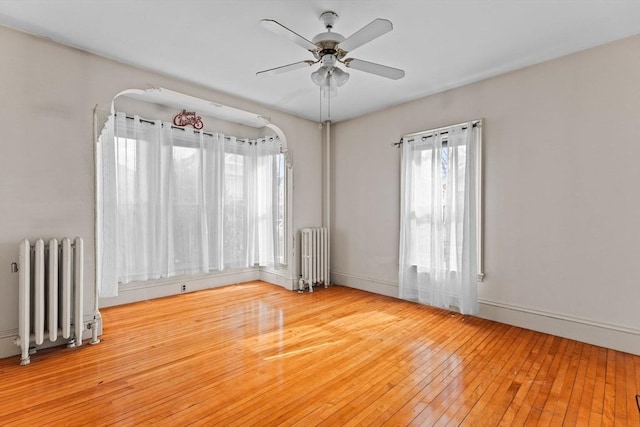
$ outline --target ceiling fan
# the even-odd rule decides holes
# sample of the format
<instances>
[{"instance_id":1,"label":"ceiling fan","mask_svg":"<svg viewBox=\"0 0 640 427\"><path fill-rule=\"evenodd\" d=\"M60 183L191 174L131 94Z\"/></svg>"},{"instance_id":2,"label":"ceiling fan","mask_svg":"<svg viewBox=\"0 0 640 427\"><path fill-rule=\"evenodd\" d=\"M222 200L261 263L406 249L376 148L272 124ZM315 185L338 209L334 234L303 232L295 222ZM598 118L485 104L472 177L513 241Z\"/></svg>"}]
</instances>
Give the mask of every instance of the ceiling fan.
<instances>
[{"instance_id":1,"label":"ceiling fan","mask_svg":"<svg viewBox=\"0 0 640 427\"><path fill-rule=\"evenodd\" d=\"M366 72L395 80L402 78L406 74L403 70L346 56L355 49L393 30L392 24L389 20L377 18L347 38L331 30L338 19L336 12L328 11L321 14L319 19L324 25L327 31L318 34L310 41L276 21L271 19L261 19L261 25L276 34L287 38L310 52L315 60L305 60L270 69L257 72L257 76L278 74L314 65L320 63L321 67L311 74L312 81L324 91L336 94L336 86L342 86L349 80L349 74L336 66L343 63L345 67Z\"/></svg>"}]
</instances>

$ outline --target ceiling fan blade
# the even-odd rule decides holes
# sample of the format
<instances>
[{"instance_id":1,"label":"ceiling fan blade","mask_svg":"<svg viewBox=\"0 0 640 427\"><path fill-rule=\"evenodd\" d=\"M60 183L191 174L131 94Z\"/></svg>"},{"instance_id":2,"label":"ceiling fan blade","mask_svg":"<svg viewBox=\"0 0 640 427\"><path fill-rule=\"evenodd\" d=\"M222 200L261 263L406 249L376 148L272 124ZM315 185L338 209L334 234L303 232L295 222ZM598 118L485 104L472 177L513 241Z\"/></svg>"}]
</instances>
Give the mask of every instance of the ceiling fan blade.
<instances>
[{"instance_id":1,"label":"ceiling fan blade","mask_svg":"<svg viewBox=\"0 0 640 427\"><path fill-rule=\"evenodd\" d=\"M350 68L370 73L395 80L401 79L405 76L405 72L403 70L379 64L357 59L349 58L344 61L344 64L349 68Z\"/></svg>"},{"instance_id":2,"label":"ceiling fan blade","mask_svg":"<svg viewBox=\"0 0 640 427\"><path fill-rule=\"evenodd\" d=\"M309 51L314 52L317 50L317 46L310 41L274 20L268 19L262 19L260 22L263 27L273 32L278 35L282 36L290 40Z\"/></svg>"},{"instance_id":3,"label":"ceiling fan blade","mask_svg":"<svg viewBox=\"0 0 640 427\"><path fill-rule=\"evenodd\" d=\"M337 45L337 48L345 52L349 52L389 32L393 29L393 25L389 20L377 18L353 34Z\"/></svg>"},{"instance_id":4,"label":"ceiling fan blade","mask_svg":"<svg viewBox=\"0 0 640 427\"><path fill-rule=\"evenodd\" d=\"M257 72L256 75L259 76L280 74L286 72L314 65L317 62L310 60L305 60L274 68Z\"/></svg>"}]
</instances>

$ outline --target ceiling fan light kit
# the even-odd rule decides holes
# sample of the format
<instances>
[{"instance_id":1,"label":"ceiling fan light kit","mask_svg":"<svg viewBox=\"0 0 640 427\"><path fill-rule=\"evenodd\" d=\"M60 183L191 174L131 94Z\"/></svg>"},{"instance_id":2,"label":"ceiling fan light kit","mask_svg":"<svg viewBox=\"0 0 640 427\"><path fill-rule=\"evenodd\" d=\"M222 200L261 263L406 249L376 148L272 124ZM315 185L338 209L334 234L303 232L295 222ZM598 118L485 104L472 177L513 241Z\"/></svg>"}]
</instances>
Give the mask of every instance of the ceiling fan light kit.
<instances>
[{"instance_id":1,"label":"ceiling fan light kit","mask_svg":"<svg viewBox=\"0 0 640 427\"><path fill-rule=\"evenodd\" d=\"M344 58L353 50L389 32L394 28L389 20L378 18L346 38L341 34L331 31L339 18L335 12L328 11L321 14L319 19L325 27L326 31L318 34L310 41L276 21L271 19L262 19L261 23L263 27L290 40L309 51L313 56L315 60L306 60L258 72L257 75L272 75L320 64L320 68L311 73L311 81L321 88L321 93L337 94L336 88L345 85L349 79L350 75L336 65L342 64L346 67L395 80L402 78L405 74L403 70L353 58Z\"/></svg>"}]
</instances>

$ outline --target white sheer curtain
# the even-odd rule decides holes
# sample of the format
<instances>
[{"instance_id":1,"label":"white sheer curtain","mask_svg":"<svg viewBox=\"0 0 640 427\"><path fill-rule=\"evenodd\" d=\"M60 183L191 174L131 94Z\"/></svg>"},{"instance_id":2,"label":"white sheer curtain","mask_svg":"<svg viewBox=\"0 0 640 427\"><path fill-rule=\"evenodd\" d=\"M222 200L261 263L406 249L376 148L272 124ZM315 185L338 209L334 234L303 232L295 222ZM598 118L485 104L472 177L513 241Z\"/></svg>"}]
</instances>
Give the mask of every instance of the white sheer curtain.
<instances>
[{"instance_id":1,"label":"white sheer curtain","mask_svg":"<svg viewBox=\"0 0 640 427\"><path fill-rule=\"evenodd\" d=\"M278 255L277 212L280 195L278 191L277 168L279 158L281 154L276 138L265 138L254 141L241 140L231 137L225 140L225 149L224 202L222 207L224 212L223 227L225 234L223 241L224 266L236 268L254 265L275 266Z\"/></svg>"},{"instance_id":2,"label":"white sheer curtain","mask_svg":"<svg viewBox=\"0 0 640 427\"><path fill-rule=\"evenodd\" d=\"M478 130L470 122L466 124L406 138L403 142L402 166L400 258L400 297L447 309L457 308L462 314L474 314L478 312L477 282L477 226L476 187L477 149L476 138Z\"/></svg>"},{"instance_id":3,"label":"white sheer curtain","mask_svg":"<svg viewBox=\"0 0 640 427\"><path fill-rule=\"evenodd\" d=\"M255 167L254 182L252 186L255 190L255 212L252 216L256 220L253 228L255 232L253 258L250 263L268 266L278 265L279 256L278 233L278 210L280 194L278 184L278 168L280 153L279 148L274 142L274 137L257 140L255 154Z\"/></svg>"},{"instance_id":4,"label":"white sheer curtain","mask_svg":"<svg viewBox=\"0 0 640 427\"><path fill-rule=\"evenodd\" d=\"M99 276L101 296L116 296L118 282L142 281L186 274L200 274L227 268L241 268L256 265L273 265L277 255L277 226L274 214L279 204L275 168L280 151L277 139L273 138L256 141L241 140L215 133L211 135L189 129L181 129L159 121L151 122L117 112L107 122L98 142L99 183L98 196L99 249L100 265Z\"/></svg>"}]
</instances>

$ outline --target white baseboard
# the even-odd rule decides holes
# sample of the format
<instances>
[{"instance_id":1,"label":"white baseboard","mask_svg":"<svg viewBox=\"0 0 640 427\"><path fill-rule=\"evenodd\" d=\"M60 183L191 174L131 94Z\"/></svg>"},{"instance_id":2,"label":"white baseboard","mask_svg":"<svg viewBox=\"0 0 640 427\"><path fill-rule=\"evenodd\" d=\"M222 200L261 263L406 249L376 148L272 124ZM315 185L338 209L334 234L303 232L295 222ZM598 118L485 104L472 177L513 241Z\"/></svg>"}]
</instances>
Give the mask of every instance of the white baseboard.
<instances>
[{"instance_id":1,"label":"white baseboard","mask_svg":"<svg viewBox=\"0 0 640 427\"><path fill-rule=\"evenodd\" d=\"M13 330L4 331L0 332L0 358L11 357L9 356L19 355L21 351L19 347L15 345L15 340L18 334L18 330L17 329Z\"/></svg>"},{"instance_id":2,"label":"white baseboard","mask_svg":"<svg viewBox=\"0 0 640 427\"><path fill-rule=\"evenodd\" d=\"M331 283L345 286L396 298L399 298L399 290L398 283L360 276L347 273L332 271L331 274Z\"/></svg>"},{"instance_id":3,"label":"white baseboard","mask_svg":"<svg viewBox=\"0 0 640 427\"><path fill-rule=\"evenodd\" d=\"M640 330L633 329L610 324L572 317L563 314L553 313L487 300L480 300L480 312L478 317L570 339L625 352L640 356ZM399 283L360 276L347 273L333 271L331 275L333 283L392 297L399 298Z\"/></svg>"},{"instance_id":4,"label":"white baseboard","mask_svg":"<svg viewBox=\"0 0 640 427\"><path fill-rule=\"evenodd\" d=\"M259 280L276 285L278 285L288 290L292 291L297 289L297 279L290 277L287 271L260 269L260 275Z\"/></svg>"},{"instance_id":5,"label":"white baseboard","mask_svg":"<svg viewBox=\"0 0 640 427\"><path fill-rule=\"evenodd\" d=\"M480 310L479 317L491 320L566 338L633 354L640 355L640 331L609 324L552 313L529 309L522 307L486 300L480 300Z\"/></svg>"},{"instance_id":6,"label":"white baseboard","mask_svg":"<svg viewBox=\"0 0 640 427\"><path fill-rule=\"evenodd\" d=\"M258 280L281 286L289 290L294 290L297 285L297 281L289 276L287 270L270 270L254 268L250 269L196 276L185 276L146 282L134 282L120 286L118 296L111 298L101 298L100 307L106 307L147 300L184 293ZM184 284L186 291L181 290Z\"/></svg>"},{"instance_id":7,"label":"white baseboard","mask_svg":"<svg viewBox=\"0 0 640 427\"><path fill-rule=\"evenodd\" d=\"M142 301L189 292L230 285L240 283L252 281L260 279L260 271L257 269L249 269L249 270L226 272L207 275L195 276L184 276L154 281L140 282L134 282L120 286L118 296L110 298L100 298L100 307L107 307ZM183 285L185 286L185 291L181 290Z\"/></svg>"}]
</instances>

